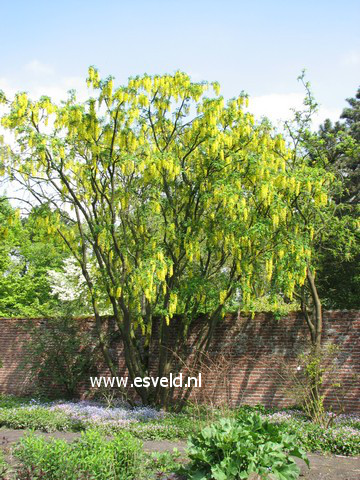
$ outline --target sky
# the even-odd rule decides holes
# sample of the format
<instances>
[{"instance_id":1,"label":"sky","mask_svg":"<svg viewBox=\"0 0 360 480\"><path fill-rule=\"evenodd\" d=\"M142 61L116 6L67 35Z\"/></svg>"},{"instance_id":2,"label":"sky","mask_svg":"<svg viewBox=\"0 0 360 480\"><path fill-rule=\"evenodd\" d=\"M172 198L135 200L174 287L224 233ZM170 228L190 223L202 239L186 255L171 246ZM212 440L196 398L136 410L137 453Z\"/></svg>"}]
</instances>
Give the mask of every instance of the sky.
<instances>
[{"instance_id":1,"label":"sky","mask_svg":"<svg viewBox=\"0 0 360 480\"><path fill-rule=\"evenodd\" d=\"M191 75L194 80L220 81L222 94L228 99L244 91L250 95L250 110L258 116L265 115L275 122L289 116L290 107L300 108L304 92L297 78L304 67L320 107L317 124L328 117L336 121L346 104L345 99L354 95L360 83L360 3L355 1L311 0L264 1L254 0L206 0L118 0L86 1L80 0L44 1L0 0L0 88L11 95L18 90L28 91L32 96L47 94L58 100L72 87L85 97L85 82L88 66L96 65L103 76L113 75L119 84L124 84L128 77L144 73L171 73L179 69Z\"/></svg>"}]
</instances>

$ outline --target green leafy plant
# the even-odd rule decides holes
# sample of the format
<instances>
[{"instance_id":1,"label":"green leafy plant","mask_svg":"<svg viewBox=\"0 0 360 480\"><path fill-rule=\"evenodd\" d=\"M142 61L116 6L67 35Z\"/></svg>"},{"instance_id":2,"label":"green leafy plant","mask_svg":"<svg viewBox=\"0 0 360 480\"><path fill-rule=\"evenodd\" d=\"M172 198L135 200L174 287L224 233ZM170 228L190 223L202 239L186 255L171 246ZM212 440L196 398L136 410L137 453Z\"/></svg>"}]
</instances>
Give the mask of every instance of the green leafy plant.
<instances>
[{"instance_id":1,"label":"green leafy plant","mask_svg":"<svg viewBox=\"0 0 360 480\"><path fill-rule=\"evenodd\" d=\"M22 397L18 397L14 395L9 394L5 395L6 394L0 394L0 408L6 408L6 409L24 406L24 405L28 404L31 400L30 398Z\"/></svg>"},{"instance_id":2,"label":"green leafy plant","mask_svg":"<svg viewBox=\"0 0 360 480\"><path fill-rule=\"evenodd\" d=\"M3 452L2 451L0 447L0 480L6 478L5 476L8 470L8 466L4 458Z\"/></svg>"},{"instance_id":3,"label":"green leafy plant","mask_svg":"<svg viewBox=\"0 0 360 480\"><path fill-rule=\"evenodd\" d=\"M302 422L298 420L292 420L281 423L278 427L285 433L292 435L296 437L297 444L301 446L304 450L311 452L320 452L329 453L337 455L354 456L360 454L360 430L356 422L350 422L349 425L325 427L311 422Z\"/></svg>"},{"instance_id":4,"label":"green leafy plant","mask_svg":"<svg viewBox=\"0 0 360 480\"><path fill-rule=\"evenodd\" d=\"M187 469L190 478L196 480L207 479L224 480L247 479L251 473L257 473L268 478L283 480L290 480L298 478L299 470L295 462L291 457L295 456L302 459L309 465L305 452L297 446L296 438L283 432L275 425L261 418L258 413L248 414L241 414L236 418L223 418L219 422L206 427L197 435L191 437L189 441L189 448L188 452L191 462Z\"/></svg>"},{"instance_id":5,"label":"green leafy plant","mask_svg":"<svg viewBox=\"0 0 360 480\"><path fill-rule=\"evenodd\" d=\"M41 430L46 432L65 431L77 431L81 429L81 425L78 423L70 419L65 413L52 411L44 407L35 406L37 407L5 408L0 408L0 427L4 426L15 429L32 429Z\"/></svg>"},{"instance_id":6,"label":"green leafy plant","mask_svg":"<svg viewBox=\"0 0 360 480\"><path fill-rule=\"evenodd\" d=\"M175 447L172 452L168 451L162 452L153 452L149 455L148 459L149 463L149 470L154 471L157 476L156 478L163 478L160 476L169 473L173 473L179 470L180 465L179 464L180 457L180 453Z\"/></svg>"},{"instance_id":7,"label":"green leafy plant","mask_svg":"<svg viewBox=\"0 0 360 480\"><path fill-rule=\"evenodd\" d=\"M82 434L80 439L70 444L65 441L53 439L47 441L41 437L31 434L22 439L15 453L21 464L18 473L20 479L35 478L40 478L48 480L103 480L107 479L120 480L132 480L140 477L142 466L142 453L141 442L128 433L117 435L111 440L107 441L101 433L93 430Z\"/></svg>"}]
</instances>

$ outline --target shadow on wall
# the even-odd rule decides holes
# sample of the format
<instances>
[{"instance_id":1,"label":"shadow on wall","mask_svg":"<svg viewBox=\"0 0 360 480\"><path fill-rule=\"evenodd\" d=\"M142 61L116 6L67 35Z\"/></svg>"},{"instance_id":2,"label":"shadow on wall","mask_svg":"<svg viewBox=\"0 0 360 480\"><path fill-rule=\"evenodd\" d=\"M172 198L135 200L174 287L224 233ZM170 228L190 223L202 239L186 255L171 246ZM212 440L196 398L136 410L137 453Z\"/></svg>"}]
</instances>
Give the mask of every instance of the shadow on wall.
<instances>
[{"instance_id":1,"label":"shadow on wall","mask_svg":"<svg viewBox=\"0 0 360 480\"><path fill-rule=\"evenodd\" d=\"M9 319L0 319L0 356L2 364L2 368L0 368L0 393L20 395L30 394L33 388L29 372L25 369L23 365L26 359L26 346L29 341L30 336L24 328L24 322L35 322L38 320L28 320L13 318Z\"/></svg>"},{"instance_id":2,"label":"shadow on wall","mask_svg":"<svg viewBox=\"0 0 360 480\"><path fill-rule=\"evenodd\" d=\"M294 314L285 319L277 320L270 314L259 313L253 319L249 316L228 316L223 324L219 325L215 333L208 353L201 362L202 382L203 386L201 390L193 389L191 398L196 401L205 401L212 404L233 406L241 404L258 404L281 407L293 404L293 399L286 397L288 381L281 371L282 363L293 364L296 370L296 356L306 348L308 340L307 332L303 327L303 322L300 316ZM193 376L197 373L189 368Z\"/></svg>"},{"instance_id":3,"label":"shadow on wall","mask_svg":"<svg viewBox=\"0 0 360 480\"><path fill-rule=\"evenodd\" d=\"M294 400L287 394L289 389L289 379L281 373L284 364L289 368L297 369L296 357L309 345L308 330L300 314L294 313L278 321L271 314L257 313L255 317L228 315L216 330L208 354L203 358L200 368L202 375L202 389L192 389L190 398L195 401L232 406L243 404L283 407L294 404ZM324 311L324 343L334 343L340 347L337 369L338 381L343 385L342 400L346 411L360 412L360 334L360 312L350 311ZM0 369L0 392L21 395L32 392L34 388L28 373L23 367L29 335L24 327L26 322L44 322L44 319L0 319L0 357L4 366ZM196 323L186 351L183 372L195 377L199 372L199 368L194 368L192 362L196 333L201 328L201 318ZM126 370L121 339L115 334L111 351L113 359L119 367L120 375L126 375ZM327 407L336 406L337 389L325 382L324 389ZM152 370L156 372L157 351L155 346L151 353L153 366ZM97 369L97 375L110 375L107 369L102 363ZM94 319L78 319L86 324L86 328L94 329ZM83 396L89 391L89 384L85 381L78 393ZM114 335L114 324L109 321L104 324Z\"/></svg>"},{"instance_id":4,"label":"shadow on wall","mask_svg":"<svg viewBox=\"0 0 360 480\"><path fill-rule=\"evenodd\" d=\"M250 316L227 317L225 323L218 326L208 353L201 362L202 380L202 389L193 389L191 397L194 401L220 405L233 406L243 404L255 405L260 404L270 407L287 407L297 403L291 376L296 374L298 355L309 349L309 334L301 314L292 314L278 321L270 314L258 313L253 320ZM336 370L325 379L323 391L327 408L339 411L360 412L360 344L359 340L360 312L349 312L333 311L324 313L325 322L324 335L324 344L333 343L339 346ZM198 373L191 365L191 346L187 369L193 377ZM334 378L341 388L334 386Z\"/></svg>"}]
</instances>

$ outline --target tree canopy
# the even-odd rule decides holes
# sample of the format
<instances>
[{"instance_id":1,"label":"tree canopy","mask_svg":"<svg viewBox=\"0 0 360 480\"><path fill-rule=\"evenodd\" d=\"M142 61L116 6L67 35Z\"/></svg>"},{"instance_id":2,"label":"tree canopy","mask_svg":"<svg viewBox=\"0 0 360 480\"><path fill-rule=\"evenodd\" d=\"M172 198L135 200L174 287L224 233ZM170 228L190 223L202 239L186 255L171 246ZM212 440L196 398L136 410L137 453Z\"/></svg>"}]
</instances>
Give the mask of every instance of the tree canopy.
<instances>
[{"instance_id":1,"label":"tree canopy","mask_svg":"<svg viewBox=\"0 0 360 480\"><path fill-rule=\"evenodd\" d=\"M339 121L333 125L328 119L320 128L318 134L317 149L328 157L328 168L332 170L341 186L334 198L337 205L335 216L338 223L355 224L360 215L360 88L354 98L347 99L349 106L344 108ZM359 231L354 235L356 228L340 228L332 230L332 234L321 253L319 269L319 291L325 306L329 308L360 308L360 250Z\"/></svg>"},{"instance_id":2,"label":"tree canopy","mask_svg":"<svg viewBox=\"0 0 360 480\"><path fill-rule=\"evenodd\" d=\"M199 349L205 348L225 310L236 299L245 307L255 292L271 288L291 298L296 286L304 283L312 251L313 223L305 225L299 215L299 203L305 208L320 208L328 203L328 186L333 180L333 174L300 161L286 145L282 136L274 133L267 123L256 123L253 116L246 111L247 98L244 94L225 103L217 83L195 83L185 74L132 77L127 84L114 89L112 76L101 80L96 69L91 66L87 81L90 88L89 100L79 103L74 92L62 104L56 105L47 96L33 102L25 93L18 93L13 100L2 98L8 109L1 124L17 136L13 146L3 146L2 153L4 171L31 193L38 203L49 205L49 214L41 220L49 236L59 235L80 265L90 293L92 307L96 318L100 345L110 368L117 373L103 328L98 303L104 294L112 310L124 343L126 362L131 377L145 376L148 371L147 346L155 340L159 342L159 376L169 374L172 360L167 344L174 320L179 326L179 345L199 314L206 319L207 329L199 340ZM144 401L164 394L139 388L138 392ZM154 316L159 319L159 332L154 327ZM90 274L90 267L95 264L95 273Z\"/></svg>"},{"instance_id":3,"label":"tree canopy","mask_svg":"<svg viewBox=\"0 0 360 480\"><path fill-rule=\"evenodd\" d=\"M292 168L298 170L301 165L306 177L313 173L323 178L329 200L321 205L307 201L301 195L296 204L300 231L312 231L310 247L312 255L308 257L307 274L307 281L297 289L296 296L300 301L302 310L310 330L311 338L315 350L319 353L321 346L323 321L322 316L323 305L332 306L355 306L358 295L358 281L355 275L351 278L348 266L356 267L360 249L358 211L358 187L356 179L359 173L359 142L350 135L350 126L337 122L334 128L329 120L316 133L312 129L312 118L318 107L312 94L309 82L305 81L305 72L298 78L304 85L306 92L303 110L296 111L293 120L285 124L288 139L293 148L293 159ZM357 283L357 292L353 298L352 284ZM338 276L342 269L345 277ZM325 178L331 178L331 182L326 182Z\"/></svg>"},{"instance_id":4,"label":"tree canopy","mask_svg":"<svg viewBox=\"0 0 360 480\"><path fill-rule=\"evenodd\" d=\"M19 211L11 206L6 198L0 198L0 316L7 317L34 317L45 316L57 313L61 310L61 305L51 293L48 272L50 268L58 269L66 255L60 240L54 237L45 241L42 233L39 229L36 219L44 213L44 209L35 208L27 217L20 218Z\"/></svg>"}]
</instances>

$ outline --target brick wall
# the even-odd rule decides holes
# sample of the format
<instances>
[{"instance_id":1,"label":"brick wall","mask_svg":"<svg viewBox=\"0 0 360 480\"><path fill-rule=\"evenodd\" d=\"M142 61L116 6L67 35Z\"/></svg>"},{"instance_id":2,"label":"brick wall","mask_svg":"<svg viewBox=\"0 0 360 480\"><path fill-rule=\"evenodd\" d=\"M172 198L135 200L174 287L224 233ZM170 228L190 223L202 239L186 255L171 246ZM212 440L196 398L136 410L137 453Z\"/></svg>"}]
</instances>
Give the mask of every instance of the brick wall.
<instances>
[{"instance_id":1,"label":"brick wall","mask_svg":"<svg viewBox=\"0 0 360 480\"><path fill-rule=\"evenodd\" d=\"M297 371L298 364L295 357L309 348L309 335L303 319L300 315L294 313L278 321L268 314L259 313L254 318L229 316L217 329L210 349L209 358L203 368L203 388L199 391L194 388L194 395L202 399L216 403L225 402L232 405L242 404L262 404L268 406L288 406L294 404L294 382L289 380L302 373ZM324 311L324 344L336 344L340 348L336 357L336 369L329 374L323 390L327 406L337 410L340 397L346 410L360 412L360 312ZM334 383L340 383L341 387L333 387Z\"/></svg>"},{"instance_id":2,"label":"brick wall","mask_svg":"<svg viewBox=\"0 0 360 480\"><path fill-rule=\"evenodd\" d=\"M293 391L289 378L297 372L296 356L308 347L308 333L303 319L296 312L278 321L268 314L258 313L255 317L228 315L217 328L208 355L201 366L202 378L202 389L193 389L192 396L194 400L235 405L243 403L250 404L260 403L269 406L287 406L294 403L294 397L288 392ZM342 406L349 412L360 412L360 312L350 311L326 311L324 315L324 343L337 345L339 349L336 371L327 380L324 385L324 392L327 406L337 409L338 398L342 399ZM18 394L29 393L33 387L23 365L29 335L24 327L31 320L17 319L0 319L0 358L4 366L0 370L0 392ZM111 352L119 365L119 375L127 374L120 344ZM193 375L198 372L191 369L192 347L192 340L196 334L196 327L193 336L189 341L187 346L186 367ZM93 324L91 319L78 320L87 328L91 328ZM152 355L152 371L156 372L156 349ZM99 373L106 374L106 369L99 364ZM340 389L331 385L335 382L343 385ZM40 325L47 321L33 320ZM83 392L89 385L85 384L82 389Z\"/></svg>"}]
</instances>

